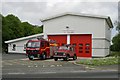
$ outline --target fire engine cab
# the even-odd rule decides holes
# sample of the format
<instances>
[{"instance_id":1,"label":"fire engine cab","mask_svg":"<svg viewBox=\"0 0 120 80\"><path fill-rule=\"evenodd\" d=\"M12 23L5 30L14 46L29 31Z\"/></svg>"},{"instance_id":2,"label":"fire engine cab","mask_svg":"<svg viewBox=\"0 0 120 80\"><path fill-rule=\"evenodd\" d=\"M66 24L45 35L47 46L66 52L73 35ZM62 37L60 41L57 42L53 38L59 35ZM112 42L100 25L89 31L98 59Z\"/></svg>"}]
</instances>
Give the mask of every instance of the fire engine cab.
<instances>
[{"instance_id":1,"label":"fire engine cab","mask_svg":"<svg viewBox=\"0 0 120 80\"><path fill-rule=\"evenodd\" d=\"M30 60L34 60L34 58L38 58L43 59L52 58L54 54L54 52L58 49L58 45L55 43L57 42L52 40L48 41L42 38L38 38L37 40L29 40L26 45L26 53L28 57Z\"/></svg>"}]
</instances>

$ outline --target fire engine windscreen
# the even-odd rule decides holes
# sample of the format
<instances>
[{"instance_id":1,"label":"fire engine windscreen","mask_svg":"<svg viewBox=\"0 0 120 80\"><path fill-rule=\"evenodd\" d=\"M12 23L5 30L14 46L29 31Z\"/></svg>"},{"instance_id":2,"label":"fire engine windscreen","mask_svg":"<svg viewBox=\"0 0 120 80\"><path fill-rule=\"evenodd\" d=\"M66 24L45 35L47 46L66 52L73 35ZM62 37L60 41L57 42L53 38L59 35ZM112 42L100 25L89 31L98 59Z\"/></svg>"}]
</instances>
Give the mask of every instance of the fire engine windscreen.
<instances>
[{"instance_id":1,"label":"fire engine windscreen","mask_svg":"<svg viewBox=\"0 0 120 80\"><path fill-rule=\"evenodd\" d=\"M60 46L59 49L66 50L68 50L68 47L64 46Z\"/></svg>"},{"instance_id":2,"label":"fire engine windscreen","mask_svg":"<svg viewBox=\"0 0 120 80\"><path fill-rule=\"evenodd\" d=\"M27 45L28 48L39 48L40 46L40 42L28 42Z\"/></svg>"}]
</instances>

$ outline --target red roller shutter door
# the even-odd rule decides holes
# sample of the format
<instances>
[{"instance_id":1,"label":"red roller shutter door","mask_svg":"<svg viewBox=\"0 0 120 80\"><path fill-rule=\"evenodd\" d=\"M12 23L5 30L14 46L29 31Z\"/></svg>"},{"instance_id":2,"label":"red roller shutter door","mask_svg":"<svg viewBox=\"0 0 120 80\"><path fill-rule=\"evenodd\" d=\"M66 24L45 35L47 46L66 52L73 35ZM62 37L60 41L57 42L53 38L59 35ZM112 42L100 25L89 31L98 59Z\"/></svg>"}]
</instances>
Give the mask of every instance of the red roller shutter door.
<instances>
[{"instance_id":1,"label":"red roller shutter door","mask_svg":"<svg viewBox=\"0 0 120 80\"><path fill-rule=\"evenodd\" d=\"M62 45L67 43L67 35L48 35L48 39L55 40L56 40L59 45Z\"/></svg>"},{"instance_id":2,"label":"red roller shutter door","mask_svg":"<svg viewBox=\"0 0 120 80\"><path fill-rule=\"evenodd\" d=\"M91 57L92 55L92 35L90 34L80 34L78 35L71 35L70 38L70 43L76 45L76 52L78 57Z\"/></svg>"}]
</instances>

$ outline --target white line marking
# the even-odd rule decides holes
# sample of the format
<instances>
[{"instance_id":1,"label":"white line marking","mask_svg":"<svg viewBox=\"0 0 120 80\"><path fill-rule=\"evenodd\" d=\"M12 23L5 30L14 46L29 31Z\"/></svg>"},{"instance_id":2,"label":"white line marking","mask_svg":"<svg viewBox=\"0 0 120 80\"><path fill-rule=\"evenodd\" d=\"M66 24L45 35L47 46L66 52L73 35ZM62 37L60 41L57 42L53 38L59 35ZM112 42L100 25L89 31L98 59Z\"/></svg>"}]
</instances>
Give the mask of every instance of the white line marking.
<instances>
[{"instance_id":1,"label":"white line marking","mask_svg":"<svg viewBox=\"0 0 120 80\"><path fill-rule=\"evenodd\" d=\"M46 73L58 73L56 72L43 72Z\"/></svg>"},{"instance_id":2,"label":"white line marking","mask_svg":"<svg viewBox=\"0 0 120 80\"><path fill-rule=\"evenodd\" d=\"M22 74L26 74L24 73L7 73L10 74L14 74L12 75L17 74L15 75Z\"/></svg>"},{"instance_id":3,"label":"white line marking","mask_svg":"<svg viewBox=\"0 0 120 80\"><path fill-rule=\"evenodd\" d=\"M106 71L119 71L117 70L102 70L103 72Z\"/></svg>"},{"instance_id":4,"label":"white line marking","mask_svg":"<svg viewBox=\"0 0 120 80\"><path fill-rule=\"evenodd\" d=\"M96 69L94 68L89 68L92 69Z\"/></svg>"},{"instance_id":5,"label":"white line marking","mask_svg":"<svg viewBox=\"0 0 120 80\"><path fill-rule=\"evenodd\" d=\"M59 66L58 64L57 66Z\"/></svg>"},{"instance_id":6,"label":"white line marking","mask_svg":"<svg viewBox=\"0 0 120 80\"><path fill-rule=\"evenodd\" d=\"M43 67L45 67L44 64Z\"/></svg>"},{"instance_id":7,"label":"white line marking","mask_svg":"<svg viewBox=\"0 0 120 80\"><path fill-rule=\"evenodd\" d=\"M21 64L24 65L26 64Z\"/></svg>"},{"instance_id":8,"label":"white line marking","mask_svg":"<svg viewBox=\"0 0 120 80\"><path fill-rule=\"evenodd\" d=\"M6 62L2 64L6 65L13 65L13 64Z\"/></svg>"},{"instance_id":9,"label":"white line marking","mask_svg":"<svg viewBox=\"0 0 120 80\"><path fill-rule=\"evenodd\" d=\"M50 65L50 67L55 67L55 65Z\"/></svg>"},{"instance_id":10,"label":"white line marking","mask_svg":"<svg viewBox=\"0 0 120 80\"><path fill-rule=\"evenodd\" d=\"M25 59L19 59L22 60L30 60L27 58L23 58Z\"/></svg>"},{"instance_id":11,"label":"white line marking","mask_svg":"<svg viewBox=\"0 0 120 80\"><path fill-rule=\"evenodd\" d=\"M90 67L86 67L84 68L88 68Z\"/></svg>"},{"instance_id":12,"label":"white line marking","mask_svg":"<svg viewBox=\"0 0 120 80\"><path fill-rule=\"evenodd\" d=\"M58 65L61 66L63 65Z\"/></svg>"},{"instance_id":13,"label":"white line marking","mask_svg":"<svg viewBox=\"0 0 120 80\"><path fill-rule=\"evenodd\" d=\"M82 71L70 71L72 72L76 72L74 73L79 72L86 72L88 71L84 71L80 70Z\"/></svg>"},{"instance_id":14,"label":"white line marking","mask_svg":"<svg viewBox=\"0 0 120 80\"><path fill-rule=\"evenodd\" d=\"M32 66L27 66L30 67Z\"/></svg>"},{"instance_id":15,"label":"white line marking","mask_svg":"<svg viewBox=\"0 0 120 80\"><path fill-rule=\"evenodd\" d=\"M9 65L13 65L14 64L6 63Z\"/></svg>"}]
</instances>

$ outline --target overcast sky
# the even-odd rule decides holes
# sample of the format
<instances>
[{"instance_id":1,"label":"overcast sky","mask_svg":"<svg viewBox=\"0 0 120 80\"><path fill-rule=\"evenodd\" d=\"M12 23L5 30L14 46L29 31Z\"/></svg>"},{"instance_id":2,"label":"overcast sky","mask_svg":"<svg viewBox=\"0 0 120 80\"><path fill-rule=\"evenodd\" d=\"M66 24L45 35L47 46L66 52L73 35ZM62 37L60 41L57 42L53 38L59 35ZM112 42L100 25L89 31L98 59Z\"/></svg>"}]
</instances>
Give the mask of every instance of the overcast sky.
<instances>
[{"instance_id":1,"label":"overcast sky","mask_svg":"<svg viewBox=\"0 0 120 80\"><path fill-rule=\"evenodd\" d=\"M16 0L9 2L9 0L6 0L2 1L2 15L6 16L6 15L10 14L14 14L14 15L18 16L21 21L27 21L32 24L35 25L41 25L40 19L46 17L57 14L65 12L75 12L79 13L94 14L99 15L110 16L110 18L112 19L113 25L114 23L118 18L118 0L101 0L103 2L97 1L96 3L96 0L93 0L93 2L91 2L88 0L46 0L42 1L38 0L31 0L33 1L29 0L30 1L26 0ZM116 30L114 28L112 31L112 37L116 34Z\"/></svg>"}]
</instances>

